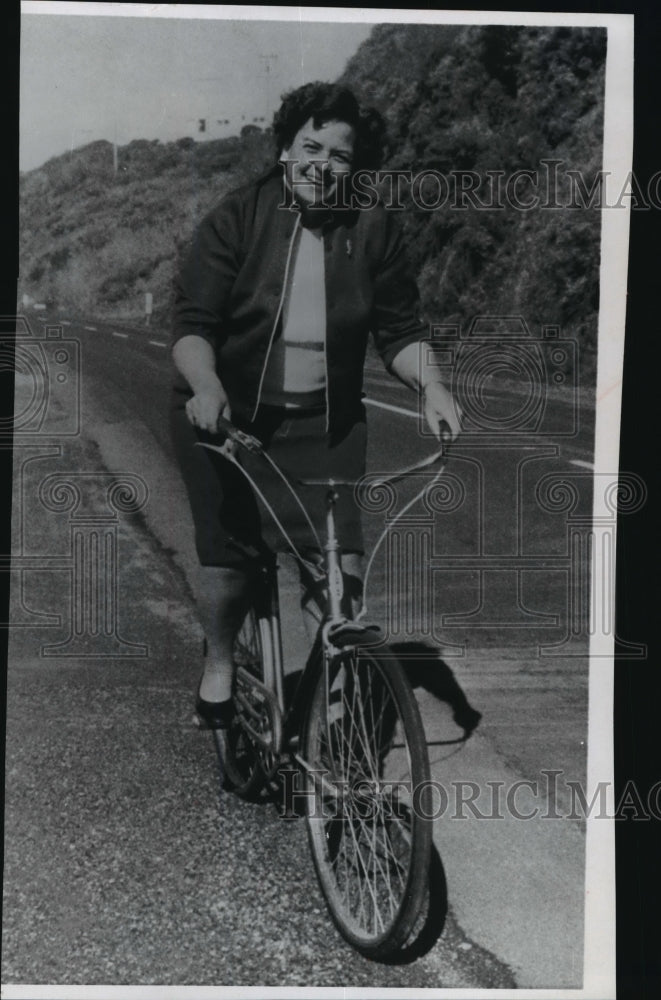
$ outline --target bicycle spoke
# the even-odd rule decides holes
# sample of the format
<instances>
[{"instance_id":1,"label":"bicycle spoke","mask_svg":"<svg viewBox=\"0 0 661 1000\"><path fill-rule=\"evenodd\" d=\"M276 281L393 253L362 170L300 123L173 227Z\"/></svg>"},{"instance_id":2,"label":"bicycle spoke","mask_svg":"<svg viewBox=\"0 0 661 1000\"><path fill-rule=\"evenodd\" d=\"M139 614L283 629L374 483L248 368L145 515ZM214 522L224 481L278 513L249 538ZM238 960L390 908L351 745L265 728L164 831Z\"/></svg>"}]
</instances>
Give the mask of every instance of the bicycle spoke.
<instances>
[{"instance_id":1,"label":"bicycle spoke","mask_svg":"<svg viewBox=\"0 0 661 1000\"><path fill-rule=\"evenodd\" d=\"M381 880L389 884L388 900L391 917L397 906L390 884L390 873L375 849L376 842L378 838L376 825L372 831L368 829L365 821L358 817L350 816L343 821L340 846L333 859L332 863L338 874L338 882L341 886L348 906L362 925L367 926L370 914L378 914L374 918L383 930L384 923L379 911L379 903L382 895ZM364 854L375 860L375 872L371 873ZM366 911L365 901L366 897L365 888L373 905L370 911ZM358 819L358 830L353 822ZM365 847L365 840L372 842ZM356 890L352 899L351 889Z\"/></svg>"},{"instance_id":2,"label":"bicycle spoke","mask_svg":"<svg viewBox=\"0 0 661 1000\"><path fill-rule=\"evenodd\" d=\"M349 826L356 851L355 854L360 863L360 866L365 876L365 883L372 900L375 916L377 912L377 901L375 889L369 879L369 871L359 847L353 824L349 823ZM359 881L359 886L363 883Z\"/></svg>"},{"instance_id":3,"label":"bicycle spoke","mask_svg":"<svg viewBox=\"0 0 661 1000\"><path fill-rule=\"evenodd\" d=\"M349 772L357 770L357 765L366 779L378 783L377 770L379 761L383 754L383 726L386 713L386 692L382 685L379 689L378 710L375 718L374 706L377 699L370 674L366 672L365 682L358 672L356 665L352 663L352 672L350 676L351 700L346 697L346 683L344 688L342 701L348 712L341 714L341 724L339 730L340 742L350 763ZM373 805L377 812L370 825L360 815L352 815L348 820L352 833L354 852L361 862L362 874L368 886L373 904L374 922L384 926L379 911L379 902L382 895L386 898L390 918L396 911L400 902L394 891L391 873L392 867L396 871L401 894L405 886L405 879L401 876L405 868L396 855L381 815L382 807L374 800ZM367 851L372 860L372 872L363 860L361 837L368 842ZM362 752L362 760L358 761L355 752L356 745ZM355 836L354 821L359 824L361 836ZM344 726L345 714L348 718L349 726L348 736ZM361 687L366 687L365 696L358 698ZM367 706L367 719L364 706Z\"/></svg>"},{"instance_id":4,"label":"bicycle spoke","mask_svg":"<svg viewBox=\"0 0 661 1000\"><path fill-rule=\"evenodd\" d=\"M378 866L390 906L391 915L396 911L399 901L393 889L391 877L393 868L399 877L401 890L405 889L405 880L401 874L407 870L397 857L385 823L377 825L375 819L373 830L374 841L373 854L375 866L375 882L376 880L376 867ZM377 848L378 836L377 832L379 828L383 833L383 843L381 851ZM358 821L364 826L366 822L358 816Z\"/></svg>"},{"instance_id":5,"label":"bicycle spoke","mask_svg":"<svg viewBox=\"0 0 661 1000\"><path fill-rule=\"evenodd\" d=\"M348 769L343 771L341 776L343 780L348 780L352 768L359 771L365 778L375 780L377 776L376 764L372 750L369 745L369 739L362 706L363 698L359 697L360 687L360 679L355 675L355 668L351 680L351 702L348 701L343 692L342 705L347 711L341 713L340 729L338 735L342 745L346 750L346 755L340 747L339 758L342 762L347 758ZM360 759L356 754L356 744L362 752ZM345 717L349 728L349 735L345 730Z\"/></svg>"},{"instance_id":6,"label":"bicycle spoke","mask_svg":"<svg viewBox=\"0 0 661 1000\"><path fill-rule=\"evenodd\" d=\"M377 800L372 805L376 814L370 819L366 819L353 810L343 819L341 843L334 855L332 863L338 874L338 881L343 887L346 900L348 889L348 877L347 864L351 864L353 875L357 878L358 904L349 907L356 912L357 919L364 923L365 916L363 880L367 887L376 913L383 898L387 901L390 918L396 912L406 885L406 867L397 855L396 847L388 831L388 825L383 804ZM372 871L364 860L364 852L372 859ZM340 862L344 862L344 876L340 875ZM396 889L393 884L393 874L399 883ZM383 921L379 913L377 922L383 927ZM348 857L352 845L352 860ZM346 834L347 828L351 835L350 839ZM345 811L348 806L345 799Z\"/></svg>"},{"instance_id":7,"label":"bicycle spoke","mask_svg":"<svg viewBox=\"0 0 661 1000\"><path fill-rule=\"evenodd\" d=\"M371 837L372 843L371 853L373 861L374 870L373 879L376 894L380 887L387 888L386 897L389 903L390 913L390 917L396 911L397 905L394 900L388 867L384 868L381 862L377 849L377 841L378 841L376 824L373 825L371 830L365 830L364 821L358 819L365 832ZM381 880L378 879L377 868L381 876Z\"/></svg>"},{"instance_id":8,"label":"bicycle spoke","mask_svg":"<svg viewBox=\"0 0 661 1000\"><path fill-rule=\"evenodd\" d=\"M356 917L362 924L365 913L365 898L361 868L356 859L356 851L349 853L349 839L346 829L349 824L346 819L341 821L341 839L338 857L342 857L344 861L344 883L340 880L339 884L343 890L343 898L348 911L354 914L358 908Z\"/></svg>"},{"instance_id":9,"label":"bicycle spoke","mask_svg":"<svg viewBox=\"0 0 661 1000\"><path fill-rule=\"evenodd\" d=\"M386 694L385 689L381 687L382 696L381 697L381 709L376 719L374 717L374 698L370 698L368 702L372 721L371 724L371 730L375 735L375 740L376 746L383 747L382 730L386 708Z\"/></svg>"},{"instance_id":10,"label":"bicycle spoke","mask_svg":"<svg viewBox=\"0 0 661 1000\"><path fill-rule=\"evenodd\" d=\"M357 736L360 741L363 748L366 760L371 772L369 776L372 780L376 781L378 777L377 767L371 752L370 741L365 720L363 705L366 699L361 696L358 700L358 717ZM359 690L360 678L356 677L356 690ZM369 673L367 679L368 686L371 690L371 683ZM369 700L369 689L366 696Z\"/></svg>"}]
</instances>

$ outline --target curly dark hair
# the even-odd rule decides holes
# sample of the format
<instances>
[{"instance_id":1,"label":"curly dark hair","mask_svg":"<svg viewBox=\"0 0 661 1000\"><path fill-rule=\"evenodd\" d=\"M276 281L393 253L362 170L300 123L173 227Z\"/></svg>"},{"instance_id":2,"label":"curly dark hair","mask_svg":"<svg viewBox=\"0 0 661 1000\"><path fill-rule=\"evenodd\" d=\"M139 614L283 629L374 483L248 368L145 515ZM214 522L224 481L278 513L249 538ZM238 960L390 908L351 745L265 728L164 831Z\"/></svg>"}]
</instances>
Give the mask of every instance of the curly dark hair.
<instances>
[{"instance_id":1,"label":"curly dark hair","mask_svg":"<svg viewBox=\"0 0 661 1000\"><path fill-rule=\"evenodd\" d=\"M378 169L382 163L386 138L386 126L383 118L377 109L362 107L350 89L340 85L316 81L306 84L283 95L281 106L274 116L273 124L278 156L289 146L303 125L311 118L316 128L329 121L340 121L351 125L355 131L353 171Z\"/></svg>"}]
</instances>

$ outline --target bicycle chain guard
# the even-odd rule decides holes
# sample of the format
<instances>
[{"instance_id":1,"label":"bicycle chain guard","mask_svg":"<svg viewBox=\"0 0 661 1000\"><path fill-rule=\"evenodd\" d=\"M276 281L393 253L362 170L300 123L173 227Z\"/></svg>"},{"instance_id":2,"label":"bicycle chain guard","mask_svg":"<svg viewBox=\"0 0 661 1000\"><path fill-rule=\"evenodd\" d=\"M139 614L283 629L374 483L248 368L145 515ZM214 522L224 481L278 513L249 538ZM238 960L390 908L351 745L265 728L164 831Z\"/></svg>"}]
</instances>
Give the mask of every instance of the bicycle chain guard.
<instances>
[{"instance_id":1,"label":"bicycle chain guard","mask_svg":"<svg viewBox=\"0 0 661 1000\"><path fill-rule=\"evenodd\" d=\"M282 714L274 693L240 665L236 670L235 689L235 698L239 723L259 754L266 776L270 778L280 762L283 742L283 729ZM263 728L264 711L268 720L268 728L265 732ZM272 763L267 763L269 756Z\"/></svg>"}]
</instances>

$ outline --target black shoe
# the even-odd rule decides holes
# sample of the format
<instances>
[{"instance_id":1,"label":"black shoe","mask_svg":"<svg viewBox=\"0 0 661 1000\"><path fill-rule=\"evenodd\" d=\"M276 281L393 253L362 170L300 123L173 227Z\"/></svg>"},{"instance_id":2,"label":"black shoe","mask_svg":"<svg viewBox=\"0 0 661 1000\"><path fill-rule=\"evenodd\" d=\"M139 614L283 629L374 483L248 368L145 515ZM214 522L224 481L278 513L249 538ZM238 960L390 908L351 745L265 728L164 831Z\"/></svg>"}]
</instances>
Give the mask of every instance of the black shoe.
<instances>
[{"instance_id":1,"label":"black shoe","mask_svg":"<svg viewBox=\"0 0 661 1000\"><path fill-rule=\"evenodd\" d=\"M210 702L203 699L198 694L196 699L195 708L198 718L202 724L202 727L215 730L228 728L234 716L235 712L232 698L227 699L219 702Z\"/></svg>"},{"instance_id":2,"label":"black shoe","mask_svg":"<svg viewBox=\"0 0 661 1000\"><path fill-rule=\"evenodd\" d=\"M454 711L453 720L464 729L466 738L471 735L478 725L482 717L481 713L473 708L469 705L464 705Z\"/></svg>"}]
</instances>

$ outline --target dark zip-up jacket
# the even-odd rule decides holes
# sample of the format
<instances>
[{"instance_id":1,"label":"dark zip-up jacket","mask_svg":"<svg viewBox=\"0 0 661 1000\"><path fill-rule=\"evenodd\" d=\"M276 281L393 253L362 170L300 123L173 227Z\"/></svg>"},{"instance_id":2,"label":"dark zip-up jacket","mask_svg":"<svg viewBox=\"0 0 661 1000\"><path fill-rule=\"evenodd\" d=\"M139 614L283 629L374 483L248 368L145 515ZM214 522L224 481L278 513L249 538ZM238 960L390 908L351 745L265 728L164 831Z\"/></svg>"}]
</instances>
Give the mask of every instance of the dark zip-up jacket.
<instances>
[{"instance_id":1,"label":"dark zip-up jacket","mask_svg":"<svg viewBox=\"0 0 661 1000\"><path fill-rule=\"evenodd\" d=\"M282 170L278 166L259 179L226 195L207 215L198 228L176 284L173 342L189 334L203 337L215 348L217 373L226 392L233 416L254 421L260 403L261 389L271 345L281 333L283 300L296 229L304 222L297 205L285 205ZM425 338L425 329L418 315L419 294L408 266L397 218L380 204L369 210L333 210L322 227L325 252L327 428L332 433L345 431L362 413L362 384L367 339L370 331L386 368L405 345ZM180 375L174 390L191 395L186 382Z\"/></svg>"}]
</instances>

